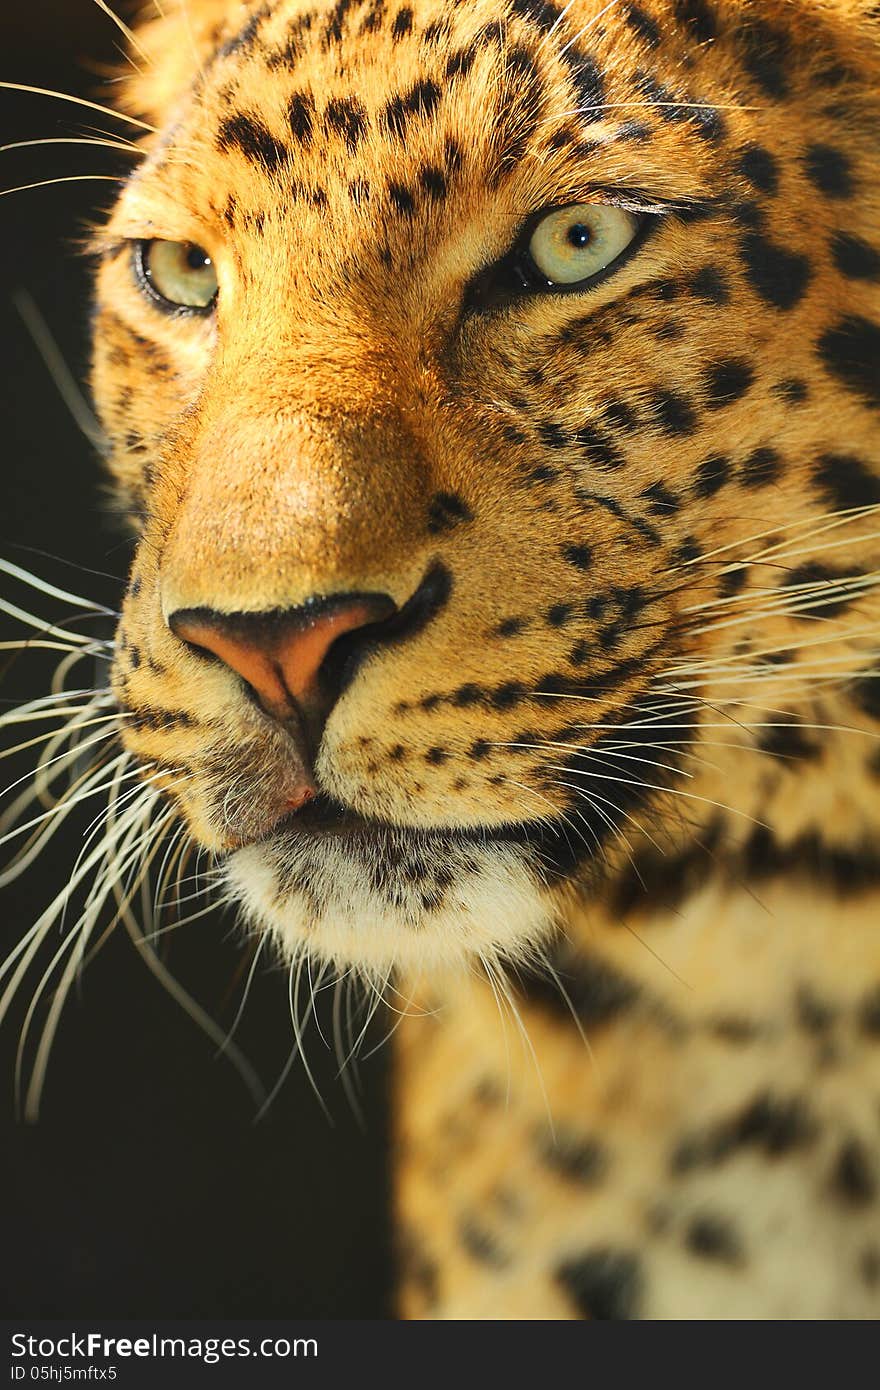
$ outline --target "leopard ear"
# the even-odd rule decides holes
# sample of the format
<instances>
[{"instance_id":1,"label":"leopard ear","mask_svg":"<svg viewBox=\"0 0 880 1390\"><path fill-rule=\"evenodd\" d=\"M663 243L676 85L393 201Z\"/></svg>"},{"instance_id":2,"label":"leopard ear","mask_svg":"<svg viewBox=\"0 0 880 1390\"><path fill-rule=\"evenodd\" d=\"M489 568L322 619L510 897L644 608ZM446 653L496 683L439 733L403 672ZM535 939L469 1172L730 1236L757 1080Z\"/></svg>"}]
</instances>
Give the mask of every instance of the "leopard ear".
<instances>
[{"instance_id":1,"label":"leopard ear","mask_svg":"<svg viewBox=\"0 0 880 1390\"><path fill-rule=\"evenodd\" d=\"M157 126L164 125L183 94L187 92L203 66L220 45L247 23L248 11L260 8L253 0L245 6L238 0L177 0L161 8L152 2L144 5L139 18L133 25L135 42L130 52L137 65L137 72L128 65L120 75L122 79L117 102L122 109Z\"/></svg>"}]
</instances>

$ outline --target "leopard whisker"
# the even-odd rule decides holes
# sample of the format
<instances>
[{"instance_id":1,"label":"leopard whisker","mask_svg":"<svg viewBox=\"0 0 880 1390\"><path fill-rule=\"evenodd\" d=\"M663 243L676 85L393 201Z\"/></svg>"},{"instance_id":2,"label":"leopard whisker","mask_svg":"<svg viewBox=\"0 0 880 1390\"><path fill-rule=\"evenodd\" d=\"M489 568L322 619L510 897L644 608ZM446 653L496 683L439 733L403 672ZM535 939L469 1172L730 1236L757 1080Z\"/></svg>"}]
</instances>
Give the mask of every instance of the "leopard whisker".
<instances>
[{"instance_id":1,"label":"leopard whisker","mask_svg":"<svg viewBox=\"0 0 880 1390\"><path fill-rule=\"evenodd\" d=\"M50 89L6 81L0 81L0 90L10 90L52 98L95 111L114 120L123 122L154 134L158 134L157 127L113 108L82 98Z\"/></svg>"},{"instance_id":2,"label":"leopard whisker","mask_svg":"<svg viewBox=\"0 0 880 1390\"><path fill-rule=\"evenodd\" d=\"M766 823L732 806L704 796L678 788L648 783L631 779L615 777L608 774L593 773L560 765L548 764L549 770L560 771L573 776L620 782L624 785L642 788L710 805L746 820L760 828L769 829Z\"/></svg>"},{"instance_id":3,"label":"leopard whisker","mask_svg":"<svg viewBox=\"0 0 880 1390\"><path fill-rule=\"evenodd\" d=\"M0 145L0 153L32 147L68 145L98 147L143 156L144 152L136 143L119 138L115 139L88 137L44 137L36 139L20 140Z\"/></svg>"},{"instance_id":4,"label":"leopard whisker","mask_svg":"<svg viewBox=\"0 0 880 1390\"><path fill-rule=\"evenodd\" d=\"M99 9L107 15L123 35L130 46L146 61L148 65L152 65L152 59L129 26L114 12L106 0L93 0Z\"/></svg>"},{"instance_id":5,"label":"leopard whisker","mask_svg":"<svg viewBox=\"0 0 880 1390\"><path fill-rule=\"evenodd\" d=\"M223 1056L228 1048L232 1043L243 1019L251 989L261 957L269 939L267 934L263 934L257 938L257 942L247 974L241 999L231 1025L215 1054L217 1058Z\"/></svg>"},{"instance_id":6,"label":"leopard whisker","mask_svg":"<svg viewBox=\"0 0 880 1390\"><path fill-rule=\"evenodd\" d=\"M79 174L75 175L57 176L50 179L44 179L8 188L0 188L0 197L8 196L17 193L75 182L85 182L104 181L118 183L124 182L123 176L104 174Z\"/></svg>"}]
</instances>

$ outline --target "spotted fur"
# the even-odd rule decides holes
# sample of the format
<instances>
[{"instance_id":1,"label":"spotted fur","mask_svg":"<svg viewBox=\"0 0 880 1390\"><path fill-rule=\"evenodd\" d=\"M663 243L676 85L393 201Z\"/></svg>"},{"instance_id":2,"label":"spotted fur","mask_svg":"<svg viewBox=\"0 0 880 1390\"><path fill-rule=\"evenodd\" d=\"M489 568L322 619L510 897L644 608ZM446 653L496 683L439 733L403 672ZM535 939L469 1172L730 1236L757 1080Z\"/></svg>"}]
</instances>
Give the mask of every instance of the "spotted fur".
<instances>
[{"instance_id":1,"label":"spotted fur","mask_svg":"<svg viewBox=\"0 0 880 1390\"><path fill-rule=\"evenodd\" d=\"M880 1005L877 634L880 360L876 19L863 0L470 0L192 1L137 31L150 61L125 85L125 109L156 128L100 233L93 379L121 505L140 536L112 671L127 747L150 770L197 842L217 854L244 913L290 957L303 952L387 979L415 1003L398 1036L396 1083L398 1214L405 1314L442 1317L862 1317L880 1313ZM324 725L314 764L321 806L286 815L298 771L288 733L248 698L234 672L174 636L174 612L277 613L345 593L387 595L406 620L365 652ZM528 219L545 208L604 198L647 213L652 231L614 273L583 292L493 300L485 279ZM163 314L132 277L130 242L151 237L204 245L219 270L215 315Z\"/></svg>"}]
</instances>

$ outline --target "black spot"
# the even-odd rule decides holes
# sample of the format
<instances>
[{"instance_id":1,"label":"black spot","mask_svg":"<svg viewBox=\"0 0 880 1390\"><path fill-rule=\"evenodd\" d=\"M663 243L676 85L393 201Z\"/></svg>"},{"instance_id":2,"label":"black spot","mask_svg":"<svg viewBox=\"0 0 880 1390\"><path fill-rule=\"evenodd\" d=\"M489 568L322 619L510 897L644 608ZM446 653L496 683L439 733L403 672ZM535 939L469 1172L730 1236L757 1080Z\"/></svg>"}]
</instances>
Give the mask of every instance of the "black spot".
<instances>
[{"instance_id":1,"label":"black spot","mask_svg":"<svg viewBox=\"0 0 880 1390\"><path fill-rule=\"evenodd\" d=\"M810 264L806 257L775 244L757 231L748 234L741 241L741 251L747 270L747 277L754 290L764 301L784 310L788 310L796 306L802 299L810 278Z\"/></svg>"},{"instance_id":2,"label":"black spot","mask_svg":"<svg viewBox=\"0 0 880 1390\"><path fill-rule=\"evenodd\" d=\"M626 22L650 47L655 48L660 45L661 37L659 28L655 21L638 5L632 3L625 5L624 16Z\"/></svg>"},{"instance_id":3,"label":"black spot","mask_svg":"<svg viewBox=\"0 0 880 1390\"><path fill-rule=\"evenodd\" d=\"M858 1012L859 1026L872 1039L880 1041L880 984L871 990L864 996Z\"/></svg>"},{"instance_id":4,"label":"black spot","mask_svg":"<svg viewBox=\"0 0 880 1390\"><path fill-rule=\"evenodd\" d=\"M392 37L396 42L407 36L412 30L413 24L413 12L411 8L407 6L400 9L396 15L391 28Z\"/></svg>"},{"instance_id":5,"label":"black spot","mask_svg":"<svg viewBox=\"0 0 880 1390\"><path fill-rule=\"evenodd\" d=\"M443 40L447 38L449 33L449 20L435 20L431 22L425 27L423 35L423 45L428 46L438 44Z\"/></svg>"},{"instance_id":6,"label":"black spot","mask_svg":"<svg viewBox=\"0 0 880 1390\"><path fill-rule=\"evenodd\" d=\"M678 21L689 29L690 35L699 42L708 42L717 36L717 23L713 10L706 0L673 0L673 11Z\"/></svg>"},{"instance_id":7,"label":"black spot","mask_svg":"<svg viewBox=\"0 0 880 1390\"><path fill-rule=\"evenodd\" d=\"M730 475L730 460L724 455L712 455L701 463L698 467L695 474L693 489L696 496L702 498L707 498L716 494L728 480Z\"/></svg>"},{"instance_id":8,"label":"black spot","mask_svg":"<svg viewBox=\"0 0 880 1390\"><path fill-rule=\"evenodd\" d=\"M592 567L593 557L591 547L584 545L570 545L563 548L562 553L566 561L582 571L587 571Z\"/></svg>"},{"instance_id":9,"label":"black spot","mask_svg":"<svg viewBox=\"0 0 880 1390\"><path fill-rule=\"evenodd\" d=\"M863 1207L873 1202L877 1193L877 1182L874 1164L864 1145L856 1138L848 1138L842 1145L834 1164L831 1176L831 1189L838 1197L851 1207Z\"/></svg>"},{"instance_id":10,"label":"black spot","mask_svg":"<svg viewBox=\"0 0 880 1390\"><path fill-rule=\"evenodd\" d=\"M452 54L446 63L446 80L451 80L457 77L462 77L467 75L471 69L477 56L478 48L473 44L465 48L461 49Z\"/></svg>"},{"instance_id":11,"label":"black spot","mask_svg":"<svg viewBox=\"0 0 880 1390\"><path fill-rule=\"evenodd\" d=\"M473 520L473 512L459 495L439 491L430 501L428 516L428 530L433 534L446 533L459 523Z\"/></svg>"},{"instance_id":12,"label":"black spot","mask_svg":"<svg viewBox=\"0 0 880 1390\"><path fill-rule=\"evenodd\" d=\"M690 536L678 545L671 558L673 565L688 565L699 559L702 553L701 547L694 536Z\"/></svg>"},{"instance_id":13,"label":"black spot","mask_svg":"<svg viewBox=\"0 0 880 1390\"><path fill-rule=\"evenodd\" d=\"M481 760L486 757L490 750L491 746L487 740L483 739L479 739L471 746L468 756L475 760Z\"/></svg>"},{"instance_id":14,"label":"black spot","mask_svg":"<svg viewBox=\"0 0 880 1390\"><path fill-rule=\"evenodd\" d=\"M541 1008L565 1025L573 1027L572 1010L582 1025L592 1028L607 1023L633 1006L639 998L638 986L594 955L567 953L552 962L557 978L552 978L538 969L533 971L523 970L516 977L526 1002Z\"/></svg>"},{"instance_id":15,"label":"black spot","mask_svg":"<svg viewBox=\"0 0 880 1390\"><path fill-rule=\"evenodd\" d=\"M718 579L718 588L720 597L732 597L745 587L749 569L745 566L739 566L721 574Z\"/></svg>"},{"instance_id":16,"label":"black spot","mask_svg":"<svg viewBox=\"0 0 880 1390\"><path fill-rule=\"evenodd\" d=\"M631 430L637 427L637 419L631 406L620 400L614 399L607 402L603 408L604 417L609 424L616 428L623 430Z\"/></svg>"},{"instance_id":17,"label":"black spot","mask_svg":"<svg viewBox=\"0 0 880 1390\"><path fill-rule=\"evenodd\" d=\"M540 465L530 470L528 477L528 481L537 483L550 482L558 478L559 474L558 470L547 465Z\"/></svg>"},{"instance_id":18,"label":"black spot","mask_svg":"<svg viewBox=\"0 0 880 1390\"><path fill-rule=\"evenodd\" d=\"M588 121L598 119L604 104L604 83L601 72L595 60L574 45L566 47L561 55L569 70L570 79L574 88L576 104L578 108L577 114Z\"/></svg>"},{"instance_id":19,"label":"black spot","mask_svg":"<svg viewBox=\"0 0 880 1390\"><path fill-rule=\"evenodd\" d=\"M517 635L523 631L526 625L526 621L523 618L515 617L506 619L499 623L496 629L496 633L502 637L509 637Z\"/></svg>"},{"instance_id":20,"label":"black spot","mask_svg":"<svg viewBox=\"0 0 880 1390\"><path fill-rule=\"evenodd\" d=\"M816 832L806 832L789 844L779 845L768 830L760 828L753 832L746 843L742 856L743 872L756 881L798 875L808 882L813 882L842 898L875 891L880 880L880 859L870 843L845 849L829 845Z\"/></svg>"},{"instance_id":21,"label":"black spot","mask_svg":"<svg viewBox=\"0 0 880 1390\"><path fill-rule=\"evenodd\" d=\"M291 132L298 143L306 147L311 144L313 134L314 112L314 104L310 95L303 93L296 93L290 100L288 107L288 119Z\"/></svg>"},{"instance_id":22,"label":"black spot","mask_svg":"<svg viewBox=\"0 0 880 1390\"><path fill-rule=\"evenodd\" d=\"M428 117L433 113L440 100L441 90L435 81L424 79L417 82L407 93L390 99L383 110L383 121L391 134L400 138L404 138L410 117Z\"/></svg>"},{"instance_id":23,"label":"black spot","mask_svg":"<svg viewBox=\"0 0 880 1390\"><path fill-rule=\"evenodd\" d=\"M816 1124L805 1103L800 1097L782 1098L764 1091L732 1116L687 1137L676 1146L671 1159L672 1172L679 1174L720 1164L744 1148L756 1148L771 1159L810 1145L816 1137Z\"/></svg>"},{"instance_id":24,"label":"black spot","mask_svg":"<svg viewBox=\"0 0 880 1390\"><path fill-rule=\"evenodd\" d=\"M684 436L692 433L696 425L696 415L689 401L681 393L670 390L658 389L653 392L650 399L654 414L663 431L673 436Z\"/></svg>"},{"instance_id":25,"label":"black spot","mask_svg":"<svg viewBox=\"0 0 880 1390\"><path fill-rule=\"evenodd\" d=\"M361 102L353 98L340 98L329 101L325 113L325 119L330 129L343 137L349 150L354 150L366 131L367 121L366 111Z\"/></svg>"},{"instance_id":26,"label":"black spot","mask_svg":"<svg viewBox=\"0 0 880 1390\"><path fill-rule=\"evenodd\" d=\"M768 485L778 480L782 467L782 460L777 451L767 445L753 451L743 463L740 472L740 481L747 487L759 487Z\"/></svg>"},{"instance_id":27,"label":"black spot","mask_svg":"<svg viewBox=\"0 0 880 1390\"><path fill-rule=\"evenodd\" d=\"M479 686L469 683L458 688L454 693L451 699L452 705L457 708L470 707L481 702L484 697L484 693Z\"/></svg>"},{"instance_id":28,"label":"black spot","mask_svg":"<svg viewBox=\"0 0 880 1390\"><path fill-rule=\"evenodd\" d=\"M614 140L626 143L645 143L651 140L653 136L653 131L651 126L645 123L634 120L630 120L621 123L617 128L614 135Z\"/></svg>"},{"instance_id":29,"label":"black spot","mask_svg":"<svg viewBox=\"0 0 880 1390\"><path fill-rule=\"evenodd\" d=\"M738 1264L742 1258L742 1246L729 1219L708 1213L701 1213L692 1218L685 1233L685 1245L694 1254L700 1257L730 1264Z\"/></svg>"},{"instance_id":30,"label":"black spot","mask_svg":"<svg viewBox=\"0 0 880 1390\"><path fill-rule=\"evenodd\" d=\"M562 12L557 5L540 0L512 0L510 13L518 15L545 32L549 32L559 19Z\"/></svg>"},{"instance_id":31,"label":"black spot","mask_svg":"<svg viewBox=\"0 0 880 1390\"><path fill-rule=\"evenodd\" d=\"M877 504L880 500L880 480L870 470L865 462L853 455L827 454L821 457L813 472L813 479L834 510L843 510Z\"/></svg>"},{"instance_id":32,"label":"black spot","mask_svg":"<svg viewBox=\"0 0 880 1390\"><path fill-rule=\"evenodd\" d=\"M289 150L278 141L258 118L242 113L225 119L219 127L218 144L224 150L236 148L250 160L260 164L269 172L273 172L289 159Z\"/></svg>"},{"instance_id":33,"label":"black spot","mask_svg":"<svg viewBox=\"0 0 880 1390\"><path fill-rule=\"evenodd\" d=\"M773 728L758 741L757 746L761 751L780 758L801 761L815 761L821 757L821 747L809 740L795 722L783 723L780 719L780 727Z\"/></svg>"},{"instance_id":34,"label":"black spot","mask_svg":"<svg viewBox=\"0 0 880 1390\"><path fill-rule=\"evenodd\" d=\"M391 203L401 213L408 216L413 216L415 209L415 200L410 190L400 183L392 182L388 184L388 192Z\"/></svg>"},{"instance_id":35,"label":"black spot","mask_svg":"<svg viewBox=\"0 0 880 1390\"><path fill-rule=\"evenodd\" d=\"M650 330L658 341L665 342L680 341L684 335L684 328L681 322L671 319L666 320Z\"/></svg>"},{"instance_id":36,"label":"black spot","mask_svg":"<svg viewBox=\"0 0 880 1390\"><path fill-rule=\"evenodd\" d=\"M838 269L848 278L873 281L880 279L880 253L870 244L855 236L844 233L839 233L833 237L831 244L832 257Z\"/></svg>"},{"instance_id":37,"label":"black spot","mask_svg":"<svg viewBox=\"0 0 880 1390\"><path fill-rule=\"evenodd\" d=\"M758 230L764 225L765 219L764 211L757 202L743 199L730 202L728 206L730 215L737 226L754 230Z\"/></svg>"},{"instance_id":38,"label":"black spot","mask_svg":"<svg viewBox=\"0 0 880 1390\"><path fill-rule=\"evenodd\" d=\"M614 470L625 466L625 458L607 433L590 424L575 432L574 441L584 452L589 463L602 470Z\"/></svg>"},{"instance_id":39,"label":"black spot","mask_svg":"<svg viewBox=\"0 0 880 1390\"><path fill-rule=\"evenodd\" d=\"M435 201L441 201L447 194L447 182L444 173L435 166L426 166L420 171L419 180L424 191Z\"/></svg>"},{"instance_id":40,"label":"black spot","mask_svg":"<svg viewBox=\"0 0 880 1390\"><path fill-rule=\"evenodd\" d=\"M858 578L862 571L850 568L839 570L813 562L807 562L790 571L779 588L801 589L800 593L794 593L790 596L797 609L796 617L814 614L823 617L828 617L846 608L852 601L853 595L840 585L842 581L851 581ZM804 586L810 586L805 593Z\"/></svg>"},{"instance_id":41,"label":"black spot","mask_svg":"<svg viewBox=\"0 0 880 1390\"><path fill-rule=\"evenodd\" d=\"M179 728L191 728L196 727L198 722L193 716L182 710L161 709L153 707L140 707L136 712L129 712L130 722L129 727L141 730L166 731Z\"/></svg>"},{"instance_id":42,"label":"black spot","mask_svg":"<svg viewBox=\"0 0 880 1390\"><path fill-rule=\"evenodd\" d=\"M741 174L758 190L769 195L775 194L778 187L778 166L775 158L767 149L755 143L740 150L737 166Z\"/></svg>"},{"instance_id":43,"label":"black spot","mask_svg":"<svg viewBox=\"0 0 880 1390\"><path fill-rule=\"evenodd\" d=\"M558 423L551 421L545 421L537 424L537 433L541 442L549 448L556 449L565 447L569 441L566 432Z\"/></svg>"},{"instance_id":44,"label":"black spot","mask_svg":"<svg viewBox=\"0 0 880 1390\"><path fill-rule=\"evenodd\" d=\"M830 198L841 199L850 197L854 190L854 182L849 159L843 152L831 146L817 143L809 146L804 159L804 166L808 178L818 190Z\"/></svg>"},{"instance_id":45,"label":"black spot","mask_svg":"<svg viewBox=\"0 0 880 1390\"><path fill-rule=\"evenodd\" d=\"M784 32L760 20L752 19L740 27L738 38L742 47L744 67L767 95L776 98L786 97L789 89L787 71L789 59L789 49L788 38Z\"/></svg>"},{"instance_id":46,"label":"black spot","mask_svg":"<svg viewBox=\"0 0 880 1390\"><path fill-rule=\"evenodd\" d=\"M729 287L726 279L717 268L710 264L701 268L690 282L690 288L697 297L706 302L718 305L729 303Z\"/></svg>"},{"instance_id":47,"label":"black spot","mask_svg":"<svg viewBox=\"0 0 880 1390\"><path fill-rule=\"evenodd\" d=\"M653 545L659 546L663 540L657 531L647 520L640 516L631 514L613 497L588 490L584 488L577 488L576 493L577 498L586 504L594 503L601 507L619 520L635 530Z\"/></svg>"},{"instance_id":48,"label":"black spot","mask_svg":"<svg viewBox=\"0 0 880 1390\"><path fill-rule=\"evenodd\" d=\"M709 1023L709 1029L714 1037L725 1043L736 1046L743 1046L755 1041L761 1036L761 1029L752 1019L738 1015L727 1015L720 1016Z\"/></svg>"},{"instance_id":49,"label":"black spot","mask_svg":"<svg viewBox=\"0 0 880 1390\"><path fill-rule=\"evenodd\" d=\"M825 332L819 340L818 349L820 357L828 370L871 406L880 406L880 328L874 323L861 317L853 316L841 320L835 327Z\"/></svg>"},{"instance_id":50,"label":"black spot","mask_svg":"<svg viewBox=\"0 0 880 1390\"><path fill-rule=\"evenodd\" d=\"M786 378L776 384L773 388L774 393L789 404L796 405L802 404L808 399L809 389L806 382L798 378Z\"/></svg>"},{"instance_id":51,"label":"black spot","mask_svg":"<svg viewBox=\"0 0 880 1390\"><path fill-rule=\"evenodd\" d=\"M658 515L670 515L678 511L680 507L680 499L665 484L658 480L641 491L640 495L648 504L648 510L652 513Z\"/></svg>"},{"instance_id":52,"label":"black spot","mask_svg":"<svg viewBox=\"0 0 880 1390\"><path fill-rule=\"evenodd\" d=\"M729 405L742 398L753 384L755 374L749 363L742 359L722 359L710 364L706 371L705 384L708 398L706 403L710 409L718 409Z\"/></svg>"},{"instance_id":53,"label":"black spot","mask_svg":"<svg viewBox=\"0 0 880 1390\"><path fill-rule=\"evenodd\" d=\"M328 18L324 36L324 42L325 46L340 42L342 38L345 22L349 12L353 7L356 0L337 0L335 7Z\"/></svg>"},{"instance_id":54,"label":"black spot","mask_svg":"<svg viewBox=\"0 0 880 1390\"><path fill-rule=\"evenodd\" d=\"M873 720L880 721L880 678L870 672L854 680L850 688L850 694L862 712L866 714Z\"/></svg>"},{"instance_id":55,"label":"black spot","mask_svg":"<svg viewBox=\"0 0 880 1390\"><path fill-rule=\"evenodd\" d=\"M541 1131L537 1138L538 1152L545 1165L569 1180L587 1186L593 1185L601 1179L607 1170L608 1156L603 1146L597 1139L590 1137L585 1138L568 1129L557 1126L555 1132Z\"/></svg>"},{"instance_id":56,"label":"black spot","mask_svg":"<svg viewBox=\"0 0 880 1390\"><path fill-rule=\"evenodd\" d=\"M796 1011L799 1024L810 1036L819 1037L828 1033L835 1021L835 1010L808 986L803 986L797 991L796 1002Z\"/></svg>"},{"instance_id":57,"label":"black spot","mask_svg":"<svg viewBox=\"0 0 880 1390\"><path fill-rule=\"evenodd\" d=\"M490 702L495 709L504 710L515 707L522 699L526 692L522 684L518 682L505 682L493 692Z\"/></svg>"},{"instance_id":58,"label":"black spot","mask_svg":"<svg viewBox=\"0 0 880 1390\"><path fill-rule=\"evenodd\" d=\"M573 610L571 606L563 603L552 606L547 612L547 624L553 627L559 627L563 626L570 620L573 615Z\"/></svg>"},{"instance_id":59,"label":"black spot","mask_svg":"<svg viewBox=\"0 0 880 1390\"><path fill-rule=\"evenodd\" d=\"M607 1247L599 1247L579 1257L567 1260L556 1268L555 1277L572 1300L584 1319L597 1320L629 1320L637 1316L641 1292L641 1268L636 1254Z\"/></svg>"},{"instance_id":60,"label":"black spot","mask_svg":"<svg viewBox=\"0 0 880 1390\"><path fill-rule=\"evenodd\" d=\"M449 754L445 749L436 746L429 749L425 755L425 761L432 766L438 766L443 764L448 760Z\"/></svg>"},{"instance_id":61,"label":"black spot","mask_svg":"<svg viewBox=\"0 0 880 1390\"><path fill-rule=\"evenodd\" d=\"M459 1237L464 1248L471 1257L478 1262L496 1269L502 1268L509 1263L509 1258L492 1235L474 1218L464 1217L459 1224Z\"/></svg>"},{"instance_id":62,"label":"black spot","mask_svg":"<svg viewBox=\"0 0 880 1390\"><path fill-rule=\"evenodd\" d=\"M875 1246L867 1246L859 1258L859 1271L861 1279L867 1288L875 1289L880 1281L880 1250Z\"/></svg>"},{"instance_id":63,"label":"black spot","mask_svg":"<svg viewBox=\"0 0 880 1390\"><path fill-rule=\"evenodd\" d=\"M705 140L712 142L717 142L722 140L726 134L727 128L724 118L720 111L708 105L701 105L691 109L690 118L692 123L696 125L696 133Z\"/></svg>"}]
</instances>

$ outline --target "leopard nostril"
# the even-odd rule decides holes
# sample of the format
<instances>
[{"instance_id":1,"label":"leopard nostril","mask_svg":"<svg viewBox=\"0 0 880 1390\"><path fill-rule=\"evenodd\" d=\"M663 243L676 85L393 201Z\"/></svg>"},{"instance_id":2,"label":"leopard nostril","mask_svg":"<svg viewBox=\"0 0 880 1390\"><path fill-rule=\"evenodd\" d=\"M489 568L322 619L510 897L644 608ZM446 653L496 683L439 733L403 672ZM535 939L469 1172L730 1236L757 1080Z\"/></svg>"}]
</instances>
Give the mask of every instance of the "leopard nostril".
<instances>
[{"instance_id":1,"label":"leopard nostril","mask_svg":"<svg viewBox=\"0 0 880 1390\"><path fill-rule=\"evenodd\" d=\"M307 716L311 723L319 710L324 719L341 691L338 662L328 663L328 654L341 638L347 638L346 648L356 649L358 633L365 637L397 610L389 596L376 594L343 594L311 601L295 609L260 613L221 613L205 608L177 610L168 617L168 625L179 639L214 656L244 679L265 711L281 722Z\"/></svg>"}]
</instances>

